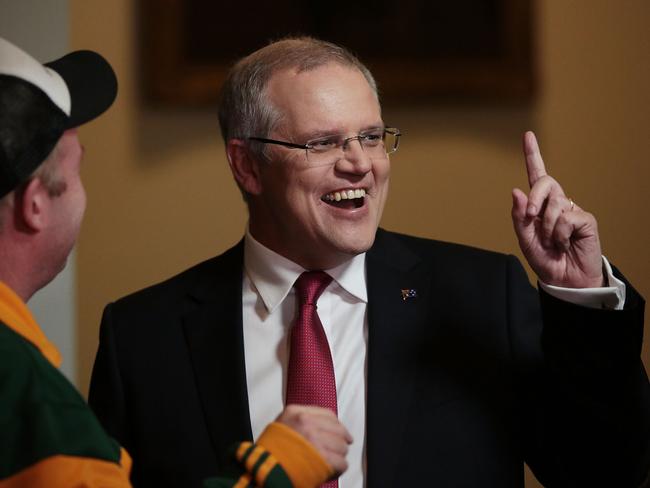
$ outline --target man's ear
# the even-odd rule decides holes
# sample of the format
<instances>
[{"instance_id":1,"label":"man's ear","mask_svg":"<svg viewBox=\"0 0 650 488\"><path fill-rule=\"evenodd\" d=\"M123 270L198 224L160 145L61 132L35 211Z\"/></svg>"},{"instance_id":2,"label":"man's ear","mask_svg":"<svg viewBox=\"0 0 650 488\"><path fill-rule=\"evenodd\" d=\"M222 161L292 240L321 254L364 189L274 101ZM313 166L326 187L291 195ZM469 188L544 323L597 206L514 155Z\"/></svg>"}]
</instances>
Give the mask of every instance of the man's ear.
<instances>
[{"instance_id":1,"label":"man's ear","mask_svg":"<svg viewBox=\"0 0 650 488\"><path fill-rule=\"evenodd\" d=\"M248 148L243 140L239 139L230 139L227 144L226 153L231 170L236 181L241 190L247 194L256 195L260 193L262 188L259 170L258 161L252 157Z\"/></svg>"},{"instance_id":2,"label":"man's ear","mask_svg":"<svg viewBox=\"0 0 650 488\"><path fill-rule=\"evenodd\" d=\"M16 223L24 227L27 232L38 232L47 226L47 213L51 198L47 189L39 177L35 177L28 181L20 190L16 191L15 197L15 207L14 205Z\"/></svg>"}]
</instances>

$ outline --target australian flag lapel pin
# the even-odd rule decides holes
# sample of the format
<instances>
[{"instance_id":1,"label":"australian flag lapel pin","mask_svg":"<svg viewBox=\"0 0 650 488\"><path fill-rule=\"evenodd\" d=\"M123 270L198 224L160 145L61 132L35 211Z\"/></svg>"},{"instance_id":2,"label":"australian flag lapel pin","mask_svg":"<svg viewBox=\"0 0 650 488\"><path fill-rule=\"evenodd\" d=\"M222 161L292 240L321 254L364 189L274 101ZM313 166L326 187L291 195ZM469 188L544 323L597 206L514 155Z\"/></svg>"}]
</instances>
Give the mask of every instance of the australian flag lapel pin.
<instances>
[{"instance_id":1,"label":"australian flag lapel pin","mask_svg":"<svg viewBox=\"0 0 650 488\"><path fill-rule=\"evenodd\" d=\"M417 291L414 289L401 289L401 294L403 301L407 301L408 300L417 298Z\"/></svg>"}]
</instances>

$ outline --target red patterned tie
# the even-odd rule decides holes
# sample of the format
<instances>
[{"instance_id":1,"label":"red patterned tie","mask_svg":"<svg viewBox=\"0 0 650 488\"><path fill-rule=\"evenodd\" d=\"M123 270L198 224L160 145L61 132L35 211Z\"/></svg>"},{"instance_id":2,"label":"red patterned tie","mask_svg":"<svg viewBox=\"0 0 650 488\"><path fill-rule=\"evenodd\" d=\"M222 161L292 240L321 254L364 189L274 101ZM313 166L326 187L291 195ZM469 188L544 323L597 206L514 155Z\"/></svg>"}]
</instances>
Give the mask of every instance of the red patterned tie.
<instances>
[{"instance_id":1,"label":"red patterned tie","mask_svg":"<svg viewBox=\"0 0 650 488\"><path fill-rule=\"evenodd\" d=\"M331 353L323 327L317 313L317 299L332 280L330 276L320 270L302 273L294 285L299 305L299 312L291 332L291 341L287 383L286 404L297 404L318 406L328 408L337 414L337 401L335 377ZM338 480L333 480L321 485L327 488L338 488Z\"/></svg>"}]
</instances>

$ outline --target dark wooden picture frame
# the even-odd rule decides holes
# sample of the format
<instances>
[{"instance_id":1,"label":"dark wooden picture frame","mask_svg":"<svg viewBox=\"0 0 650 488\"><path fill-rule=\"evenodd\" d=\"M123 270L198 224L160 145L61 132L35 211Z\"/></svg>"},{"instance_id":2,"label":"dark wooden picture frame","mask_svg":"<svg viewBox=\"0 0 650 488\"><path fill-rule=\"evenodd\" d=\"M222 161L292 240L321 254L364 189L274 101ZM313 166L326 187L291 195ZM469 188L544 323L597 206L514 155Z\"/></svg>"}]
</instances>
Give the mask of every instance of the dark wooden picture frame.
<instances>
[{"instance_id":1,"label":"dark wooden picture frame","mask_svg":"<svg viewBox=\"0 0 650 488\"><path fill-rule=\"evenodd\" d=\"M269 40L291 35L311 35L342 44L356 53L376 76L383 101L461 98L470 99L528 100L534 92L532 17L532 0L404 0L400 2L377 0L371 4L359 4L337 0L302 3L291 0L228 2L209 0L140 0L139 21L141 40L142 91L145 99L154 104L201 105L214 103L227 70L235 60L266 44Z\"/></svg>"}]
</instances>

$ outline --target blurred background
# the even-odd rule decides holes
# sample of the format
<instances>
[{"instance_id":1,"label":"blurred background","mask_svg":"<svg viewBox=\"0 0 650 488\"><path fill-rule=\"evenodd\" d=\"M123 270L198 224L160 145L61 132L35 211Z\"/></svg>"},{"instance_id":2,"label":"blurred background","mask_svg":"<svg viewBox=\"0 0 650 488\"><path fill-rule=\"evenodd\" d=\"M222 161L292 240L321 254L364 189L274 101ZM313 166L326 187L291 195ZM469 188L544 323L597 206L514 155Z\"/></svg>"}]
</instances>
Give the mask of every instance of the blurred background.
<instances>
[{"instance_id":1,"label":"blurred background","mask_svg":"<svg viewBox=\"0 0 650 488\"><path fill-rule=\"evenodd\" d=\"M649 222L650 200L650 3L645 0L574 0L535 0L529 13L530 90L517 97L435 96L403 102L391 96L384 107L384 119L404 132L399 152L392 156L392 188L381 225L391 230L482 247L521 256L510 222L511 188L528 188L521 150L521 134L530 128L537 133L549 173L559 180L568 195L598 218L604 253L646 297L650 296ZM97 342L102 307L121 296L168 277L197 262L222 252L241 238L247 219L245 207L230 175L219 133L215 105L169 105L148 103L141 86L144 73L142 15L137 1L61 0L0 0L0 34L46 61L70 49L93 48L109 59L120 79L120 94L112 110L80 131L86 153L82 171L89 198L86 218L76 251L63 275L30 302L45 329L63 351L65 372L86 394ZM222 25L246 24L248 18L235 18L227 13L208 22L227 52L229 39L220 35ZM650 349L646 339L642 356L647 369L650 364ZM401 72L389 72L388 84L399 84ZM539 486L528 473L528 487Z\"/></svg>"}]
</instances>

